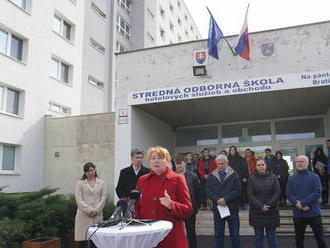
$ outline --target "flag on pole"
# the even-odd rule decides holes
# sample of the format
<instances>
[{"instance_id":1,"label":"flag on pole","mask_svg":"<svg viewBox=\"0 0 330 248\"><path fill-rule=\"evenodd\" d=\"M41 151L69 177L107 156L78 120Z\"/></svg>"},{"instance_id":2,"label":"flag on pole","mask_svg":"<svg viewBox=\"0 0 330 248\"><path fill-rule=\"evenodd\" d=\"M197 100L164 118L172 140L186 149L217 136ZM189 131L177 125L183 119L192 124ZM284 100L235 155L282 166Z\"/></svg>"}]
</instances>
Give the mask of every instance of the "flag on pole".
<instances>
[{"instance_id":1,"label":"flag on pole","mask_svg":"<svg viewBox=\"0 0 330 248\"><path fill-rule=\"evenodd\" d=\"M219 42L223 37L223 34L213 17L211 14L210 19L209 29L207 45L208 47L208 51L209 55L217 59L218 59L218 51L217 46Z\"/></svg>"},{"instance_id":2,"label":"flag on pole","mask_svg":"<svg viewBox=\"0 0 330 248\"><path fill-rule=\"evenodd\" d=\"M235 48L235 52L243 58L247 60L250 60L250 57L249 52L250 54L249 37L248 31L247 18L248 10L249 6L248 5L246 12L244 23L240 33L237 45Z\"/></svg>"}]
</instances>

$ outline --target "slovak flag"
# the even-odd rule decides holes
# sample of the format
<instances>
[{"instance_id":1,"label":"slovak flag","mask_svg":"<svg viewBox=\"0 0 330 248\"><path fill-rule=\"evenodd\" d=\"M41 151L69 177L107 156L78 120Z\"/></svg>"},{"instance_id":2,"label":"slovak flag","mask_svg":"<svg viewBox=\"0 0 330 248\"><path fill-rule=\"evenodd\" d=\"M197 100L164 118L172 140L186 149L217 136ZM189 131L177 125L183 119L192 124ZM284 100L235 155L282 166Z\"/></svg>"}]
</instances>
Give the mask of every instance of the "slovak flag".
<instances>
[{"instance_id":1,"label":"slovak flag","mask_svg":"<svg viewBox=\"0 0 330 248\"><path fill-rule=\"evenodd\" d=\"M250 60L250 57L249 52L250 54L249 38L247 21L248 6L246 13L244 23L240 33L237 45L235 48L235 52L243 58L247 60Z\"/></svg>"}]
</instances>

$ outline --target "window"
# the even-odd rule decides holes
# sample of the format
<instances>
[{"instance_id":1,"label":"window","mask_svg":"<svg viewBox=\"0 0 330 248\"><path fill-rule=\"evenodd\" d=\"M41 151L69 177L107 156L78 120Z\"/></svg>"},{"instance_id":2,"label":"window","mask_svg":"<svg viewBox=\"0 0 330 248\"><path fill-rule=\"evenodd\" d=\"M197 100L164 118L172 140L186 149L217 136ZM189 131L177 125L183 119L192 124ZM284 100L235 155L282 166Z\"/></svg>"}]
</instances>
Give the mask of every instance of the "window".
<instances>
[{"instance_id":1,"label":"window","mask_svg":"<svg viewBox=\"0 0 330 248\"><path fill-rule=\"evenodd\" d=\"M9 88L5 86L0 86L0 111L11 114L15 115L19 115L19 108L20 96L20 92L16 90Z\"/></svg>"},{"instance_id":2,"label":"window","mask_svg":"<svg viewBox=\"0 0 330 248\"><path fill-rule=\"evenodd\" d=\"M293 120L277 121L275 124L276 139L279 140L302 139L308 139L312 138L325 137L325 131L323 118L314 118L312 119L303 119Z\"/></svg>"},{"instance_id":3,"label":"window","mask_svg":"<svg viewBox=\"0 0 330 248\"><path fill-rule=\"evenodd\" d=\"M174 8L172 4L170 4L170 9L172 13L174 10Z\"/></svg>"},{"instance_id":4,"label":"window","mask_svg":"<svg viewBox=\"0 0 330 248\"><path fill-rule=\"evenodd\" d=\"M104 19L106 19L106 14L93 2L91 2L91 9L100 16Z\"/></svg>"},{"instance_id":5,"label":"window","mask_svg":"<svg viewBox=\"0 0 330 248\"><path fill-rule=\"evenodd\" d=\"M104 83L93 77L94 76L89 75L88 79L89 83L95 86L102 88L104 88Z\"/></svg>"},{"instance_id":6,"label":"window","mask_svg":"<svg viewBox=\"0 0 330 248\"><path fill-rule=\"evenodd\" d=\"M181 42L182 41L182 37L179 35L178 36L178 42Z\"/></svg>"},{"instance_id":7,"label":"window","mask_svg":"<svg viewBox=\"0 0 330 248\"><path fill-rule=\"evenodd\" d=\"M105 53L105 48L93 39L91 37L90 40L90 45L103 54Z\"/></svg>"},{"instance_id":8,"label":"window","mask_svg":"<svg viewBox=\"0 0 330 248\"><path fill-rule=\"evenodd\" d=\"M177 21L180 26L182 23L181 19L179 17Z\"/></svg>"},{"instance_id":9,"label":"window","mask_svg":"<svg viewBox=\"0 0 330 248\"><path fill-rule=\"evenodd\" d=\"M222 127L222 143L226 144L233 143L259 142L262 142L271 141L271 130L269 121L264 123L254 123L242 124L230 125L226 125Z\"/></svg>"},{"instance_id":10,"label":"window","mask_svg":"<svg viewBox=\"0 0 330 248\"><path fill-rule=\"evenodd\" d=\"M165 15L165 12L163 8L161 6L160 9L160 14L164 19Z\"/></svg>"},{"instance_id":11,"label":"window","mask_svg":"<svg viewBox=\"0 0 330 248\"><path fill-rule=\"evenodd\" d=\"M209 145L213 145L218 143L217 134L217 127L215 126L211 126L209 127L203 127L191 128L177 129L176 132L176 146L191 146L202 145L200 146Z\"/></svg>"},{"instance_id":12,"label":"window","mask_svg":"<svg viewBox=\"0 0 330 248\"><path fill-rule=\"evenodd\" d=\"M0 143L0 171L5 172L11 172L15 171L15 168L16 146L13 145L3 144Z\"/></svg>"},{"instance_id":13,"label":"window","mask_svg":"<svg viewBox=\"0 0 330 248\"><path fill-rule=\"evenodd\" d=\"M71 113L71 108L67 107L64 106L53 102L49 102L49 110L55 112L67 115L70 115Z\"/></svg>"},{"instance_id":14,"label":"window","mask_svg":"<svg viewBox=\"0 0 330 248\"><path fill-rule=\"evenodd\" d=\"M0 29L0 52L11 57L20 61L22 61L23 47L23 39L22 39L11 33L4 30Z\"/></svg>"},{"instance_id":15,"label":"window","mask_svg":"<svg viewBox=\"0 0 330 248\"><path fill-rule=\"evenodd\" d=\"M147 33L147 37L152 41L154 41L154 37L148 32Z\"/></svg>"},{"instance_id":16,"label":"window","mask_svg":"<svg viewBox=\"0 0 330 248\"><path fill-rule=\"evenodd\" d=\"M131 11L131 0L117 0L118 3L129 15Z\"/></svg>"},{"instance_id":17,"label":"window","mask_svg":"<svg viewBox=\"0 0 330 248\"><path fill-rule=\"evenodd\" d=\"M26 0L9 0L19 7L26 10L27 5Z\"/></svg>"},{"instance_id":18,"label":"window","mask_svg":"<svg viewBox=\"0 0 330 248\"><path fill-rule=\"evenodd\" d=\"M160 35L163 40L165 40L165 32L161 27L160 31Z\"/></svg>"},{"instance_id":19,"label":"window","mask_svg":"<svg viewBox=\"0 0 330 248\"><path fill-rule=\"evenodd\" d=\"M68 22L64 20L60 17L56 15L54 15L54 17L53 30L60 35L65 38L69 40L72 40L72 25L68 23Z\"/></svg>"},{"instance_id":20,"label":"window","mask_svg":"<svg viewBox=\"0 0 330 248\"><path fill-rule=\"evenodd\" d=\"M126 51L126 48L118 41L116 41L116 51L118 52L122 52Z\"/></svg>"},{"instance_id":21,"label":"window","mask_svg":"<svg viewBox=\"0 0 330 248\"><path fill-rule=\"evenodd\" d=\"M185 13L184 19L187 21L188 21L188 17Z\"/></svg>"},{"instance_id":22,"label":"window","mask_svg":"<svg viewBox=\"0 0 330 248\"><path fill-rule=\"evenodd\" d=\"M173 33L174 31L174 25L171 21L170 23L170 28Z\"/></svg>"},{"instance_id":23,"label":"window","mask_svg":"<svg viewBox=\"0 0 330 248\"><path fill-rule=\"evenodd\" d=\"M128 24L124 19L124 18L117 14L117 18L116 27L117 32L121 33L125 38L129 40L130 38L130 26Z\"/></svg>"},{"instance_id":24,"label":"window","mask_svg":"<svg viewBox=\"0 0 330 248\"><path fill-rule=\"evenodd\" d=\"M181 2L179 1L177 1L177 4L178 8L181 8Z\"/></svg>"},{"instance_id":25,"label":"window","mask_svg":"<svg viewBox=\"0 0 330 248\"><path fill-rule=\"evenodd\" d=\"M63 82L68 83L70 82L70 76L71 66L62 61L61 61L56 58L51 58L51 64L50 75L55 78Z\"/></svg>"},{"instance_id":26,"label":"window","mask_svg":"<svg viewBox=\"0 0 330 248\"><path fill-rule=\"evenodd\" d=\"M152 19L154 19L154 15L148 7L147 9L147 13L148 13L151 18L152 16Z\"/></svg>"}]
</instances>

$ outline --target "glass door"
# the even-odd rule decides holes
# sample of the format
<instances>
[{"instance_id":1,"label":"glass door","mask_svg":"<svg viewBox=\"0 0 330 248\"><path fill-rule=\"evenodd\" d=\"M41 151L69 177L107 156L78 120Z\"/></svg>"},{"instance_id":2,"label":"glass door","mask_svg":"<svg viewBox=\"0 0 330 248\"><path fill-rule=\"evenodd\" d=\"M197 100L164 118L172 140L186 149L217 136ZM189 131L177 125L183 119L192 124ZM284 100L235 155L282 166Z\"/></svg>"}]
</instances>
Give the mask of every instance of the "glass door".
<instances>
[{"instance_id":1,"label":"glass door","mask_svg":"<svg viewBox=\"0 0 330 248\"><path fill-rule=\"evenodd\" d=\"M287 147L283 146L281 149L282 154L284 159L287 161L289 168L290 176L294 170L294 165L295 159L300 153L300 147Z\"/></svg>"}]
</instances>

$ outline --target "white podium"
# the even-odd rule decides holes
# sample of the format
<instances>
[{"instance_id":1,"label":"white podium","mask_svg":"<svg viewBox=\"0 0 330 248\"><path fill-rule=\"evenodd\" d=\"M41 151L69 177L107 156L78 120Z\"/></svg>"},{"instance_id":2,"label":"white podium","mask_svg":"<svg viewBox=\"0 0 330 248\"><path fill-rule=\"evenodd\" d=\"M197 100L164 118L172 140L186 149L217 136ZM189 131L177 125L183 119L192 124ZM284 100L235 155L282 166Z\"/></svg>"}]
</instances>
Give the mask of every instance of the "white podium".
<instances>
[{"instance_id":1,"label":"white podium","mask_svg":"<svg viewBox=\"0 0 330 248\"><path fill-rule=\"evenodd\" d=\"M172 227L172 223L168 221L157 220L153 222L150 222L150 225L146 225L136 224L127 226L121 229L119 224L115 226L100 228L94 233L91 239L98 248L138 248L136 247L151 248L156 247L167 235L171 231ZM87 238L96 230L96 227L89 228Z\"/></svg>"}]
</instances>

